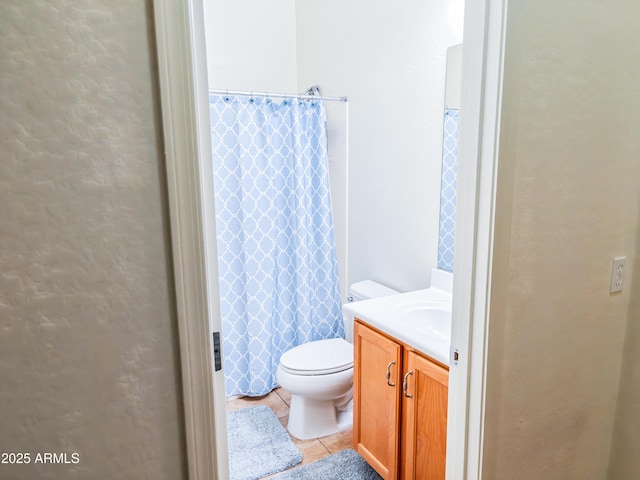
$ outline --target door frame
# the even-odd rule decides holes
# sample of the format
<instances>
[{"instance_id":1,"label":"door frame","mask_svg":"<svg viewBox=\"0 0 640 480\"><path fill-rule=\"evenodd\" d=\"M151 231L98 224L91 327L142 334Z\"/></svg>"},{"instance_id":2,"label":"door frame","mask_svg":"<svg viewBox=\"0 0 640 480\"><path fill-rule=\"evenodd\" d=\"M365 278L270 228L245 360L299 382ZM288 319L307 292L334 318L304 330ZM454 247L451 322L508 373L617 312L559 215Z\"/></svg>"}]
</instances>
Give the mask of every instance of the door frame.
<instances>
[{"instance_id":1,"label":"door frame","mask_svg":"<svg viewBox=\"0 0 640 480\"><path fill-rule=\"evenodd\" d=\"M496 229L496 196L498 184L499 149L501 125L503 81L508 0L466 0L463 48L463 65L457 195L451 352L459 354L459 360L450 365L447 443L447 479L481 480L487 457L491 459L491 442L485 442L485 425L487 421L488 374L490 306L495 307L496 299L491 297L492 287L502 280L504 271L499 268L501 260L506 258L506 249ZM501 201L508 201L507 194Z\"/></svg>"},{"instance_id":2,"label":"door frame","mask_svg":"<svg viewBox=\"0 0 640 480\"><path fill-rule=\"evenodd\" d=\"M212 332L219 332L221 327L213 187L211 154L207 67L205 46L203 0L154 0L153 4L165 156L180 356L188 478L192 480L208 480L229 478L224 381L223 370L214 371Z\"/></svg>"},{"instance_id":3,"label":"door frame","mask_svg":"<svg viewBox=\"0 0 640 480\"><path fill-rule=\"evenodd\" d=\"M211 332L220 330L213 180L209 134L208 85L204 28L203 0L153 0L160 95L162 114L180 354L188 475L191 480L227 479L228 472L225 402L223 372L213 370ZM457 207L452 344L459 354L459 361L450 368L447 479L482 479L484 436L490 293L493 280L495 212L503 64L507 0L466 0L465 11L462 107Z\"/></svg>"}]
</instances>

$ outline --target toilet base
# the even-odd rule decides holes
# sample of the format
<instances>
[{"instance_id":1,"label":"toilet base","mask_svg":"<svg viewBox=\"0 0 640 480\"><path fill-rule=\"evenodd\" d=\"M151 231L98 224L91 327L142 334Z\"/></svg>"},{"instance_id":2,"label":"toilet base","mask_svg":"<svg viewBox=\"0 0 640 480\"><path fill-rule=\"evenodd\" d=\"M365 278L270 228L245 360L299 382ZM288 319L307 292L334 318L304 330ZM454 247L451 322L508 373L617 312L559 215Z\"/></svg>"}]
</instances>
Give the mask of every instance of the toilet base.
<instances>
[{"instance_id":1,"label":"toilet base","mask_svg":"<svg viewBox=\"0 0 640 480\"><path fill-rule=\"evenodd\" d=\"M305 398L297 395L292 395L287 429L291 435L301 440L311 439L333 434L351 427L353 423L353 412L350 410L342 411L336 407L336 400L317 400Z\"/></svg>"}]
</instances>

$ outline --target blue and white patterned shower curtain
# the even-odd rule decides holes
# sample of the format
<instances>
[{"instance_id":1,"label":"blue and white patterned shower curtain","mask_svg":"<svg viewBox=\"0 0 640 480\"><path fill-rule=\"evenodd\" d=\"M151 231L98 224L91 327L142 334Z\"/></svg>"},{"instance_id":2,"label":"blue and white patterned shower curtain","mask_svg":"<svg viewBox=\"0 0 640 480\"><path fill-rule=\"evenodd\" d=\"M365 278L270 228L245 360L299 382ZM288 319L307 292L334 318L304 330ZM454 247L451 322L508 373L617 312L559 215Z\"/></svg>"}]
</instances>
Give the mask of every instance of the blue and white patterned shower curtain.
<instances>
[{"instance_id":1,"label":"blue and white patterned shower curtain","mask_svg":"<svg viewBox=\"0 0 640 480\"><path fill-rule=\"evenodd\" d=\"M215 189L225 382L226 395L263 395L277 386L276 371L282 354L294 346L314 340L344 336L328 174L324 105L322 101L287 100L277 103L267 98L218 95L211 94L210 105Z\"/></svg>"}]
</instances>

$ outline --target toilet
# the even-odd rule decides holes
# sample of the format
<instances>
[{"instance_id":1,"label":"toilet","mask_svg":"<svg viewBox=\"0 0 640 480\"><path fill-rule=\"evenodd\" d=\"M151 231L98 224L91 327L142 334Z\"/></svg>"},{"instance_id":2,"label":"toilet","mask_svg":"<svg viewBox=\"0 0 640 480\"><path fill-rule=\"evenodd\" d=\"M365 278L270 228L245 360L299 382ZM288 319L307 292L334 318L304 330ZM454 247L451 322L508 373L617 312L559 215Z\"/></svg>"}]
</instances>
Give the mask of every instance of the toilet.
<instances>
[{"instance_id":1,"label":"toilet","mask_svg":"<svg viewBox=\"0 0 640 480\"><path fill-rule=\"evenodd\" d=\"M292 395L287 429L297 439L310 439L332 434L351 426L353 415L352 409L353 385L353 333L354 321L353 316L343 316L345 324L345 339L338 338L314 341L294 347L282 355L277 371L277 378L280 385ZM395 290L370 280L353 283L349 290L349 302L381 297L400 293Z\"/></svg>"}]
</instances>

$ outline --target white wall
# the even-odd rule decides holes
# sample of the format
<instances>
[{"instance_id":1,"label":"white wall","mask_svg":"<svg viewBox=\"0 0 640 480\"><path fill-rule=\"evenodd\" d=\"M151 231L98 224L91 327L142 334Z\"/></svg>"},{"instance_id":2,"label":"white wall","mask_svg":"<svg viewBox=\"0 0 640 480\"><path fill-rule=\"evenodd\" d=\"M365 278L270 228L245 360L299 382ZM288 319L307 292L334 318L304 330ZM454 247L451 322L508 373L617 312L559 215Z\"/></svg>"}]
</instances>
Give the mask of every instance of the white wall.
<instances>
[{"instance_id":1,"label":"white wall","mask_svg":"<svg viewBox=\"0 0 640 480\"><path fill-rule=\"evenodd\" d=\"M640 13L638 2L601 0L579 3L571 2L510 0L509 7L496 226L501 247L496 253L491 311L484 479L516 479L578 480L607 478L627 320L637 322L638 304L628 316L630 293L639 291L633 274L637 251L640 193L640 148L637 80L640 76L640 63L627 61L638 57L640 38L634 20ZM608 294L613 256L628 256L627 286L621 294ZM636 393L621 402L620 415L630 414L637 426L640 413L631 403ZM637 364L637 348L628 347L629 360ZM628 436L634 443L637 458L638 430ZM637 477L619 474L616 479ZM616 461L629 455L613 455Z\"/></svg>"},{"instance_id":2,"label":"white wall","mask_svg":"<svg viewBox=\"0 0 640 480\"><path fill-rule=\"evenodd\" d=\"M30 452L30 465L0 464L0 479L187 479L179 374L162 145L151 10L147 2L103 2L98 0L38 2L5 0L0 3L0 115L2 119L0 137L0 339L0 452ZM35 464L36 453L79 454L79 464Z\"/></svg>"},{"instance_id":3,"label":"white wall","mask_svg":"<svg viewBox=\"0 0 640 480\"><path fill-rule=\"evenodd\" d=\"M209 88L215 88L235 90L281 92L297 92L297 87L295 0L272 0L267 2L256 0L204 0Z\"/></svg>"},{"instance_id":4,"label":"white wall","mask_svg":"<svg viewBox=\"0 0 640 480\"><path fill-rule=\"evenodd\" d=\"M379 0L364 2L326 1L319 8L317 2L302 0L297 2L298 38L298 85L319 84L326 95L347 95L349 99L349 221L348 282L370 278L404 291L428 286L431 268L436 266L442 132L447 47L461 41L461 33L449 23L451 2L440 1L430 2L411 1L403 6Z\"/></svg>"}]
</instances>

